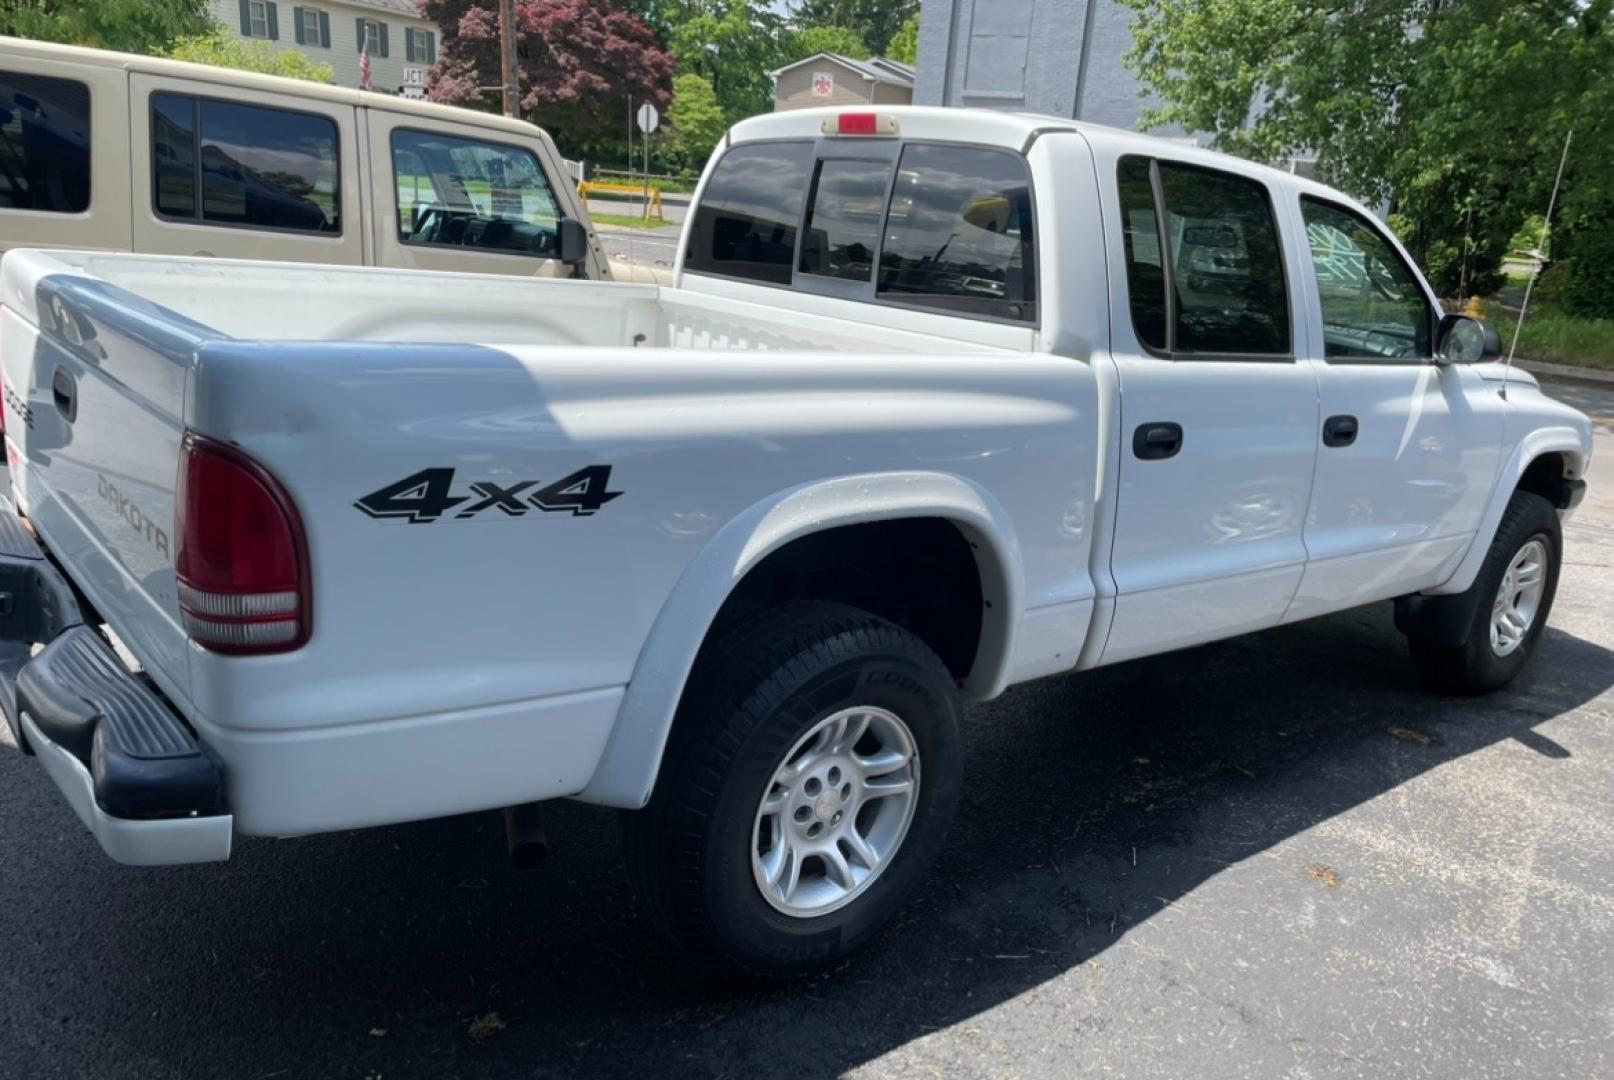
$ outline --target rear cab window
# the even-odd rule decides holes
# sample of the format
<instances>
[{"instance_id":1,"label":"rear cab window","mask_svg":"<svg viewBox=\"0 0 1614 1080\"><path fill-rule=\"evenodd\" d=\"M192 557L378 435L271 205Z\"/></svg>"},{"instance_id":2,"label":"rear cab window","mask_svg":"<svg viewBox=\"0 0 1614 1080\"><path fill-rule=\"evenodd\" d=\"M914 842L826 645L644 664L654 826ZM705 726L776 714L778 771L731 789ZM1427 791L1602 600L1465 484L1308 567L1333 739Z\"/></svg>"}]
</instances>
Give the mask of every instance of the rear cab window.
<instances>
[{"instance_id":1,"label":"rear cab window","mask_svg":"<svg viewBox=\"0 0 1614 1080\"><path fill-rule=\"evenodd\" d=\"M90 204L91 152L91 100L88 85L74 80L0 69L0 210L71 214L86 212Z\"/></svg>"},{"instance_id":2,"label":"rear cab window","mask_svg":"<svg viewBox=\"0 0 1614 1080\"><path fill-rule=\"evenodd\" d=\"M710 274L870 302L935 309L950 314L1027 324L1037 322L1035 230L1029 168L1023 156L1007 150L965 144L872 142L857 147L839 139L822 143L799 140L740 144L721 158L707 182L685 252L685 272Z\"/></svg>"},{"instance_id":3,"label":"rear cab window","mask_svg":"<svg viewBox=\"0 0 1614 1080\"><path fill-rule=\"evenodd\" d=\"M561 215L554 192L535 155L526 147L401 128L392 133L392 155L398 211L399 242L408 245L450 247L550 259L558 254L558 222Z\"/></svg>"},{"instance_id":4,"label":"rear cab window","mask_svg":"<svg viewBox=\"0 0 1614 1080\"><path fill-rule=\"evenodd\" d=\"M151 95L151 117L154 211L164 219L255 229L340 234L341 222L338 130L331 118L299 111L160 91Z\"/></svg>"},{"instance_id":5,"label":"rear cab window","mask_svg":"<svg viewBox=\"0 0 1614 1080\"><path fill-rule=\"evenodd\" d=\"M1291 310L1280 236L1270 194L1264 184L1253 178L1182 163L1127 155L1119 161L1117 176L1128 287L1128 304L1139 343L1149 351L1174 358L1289 359L1293 356Z\"/></svg>"}]
</instances>

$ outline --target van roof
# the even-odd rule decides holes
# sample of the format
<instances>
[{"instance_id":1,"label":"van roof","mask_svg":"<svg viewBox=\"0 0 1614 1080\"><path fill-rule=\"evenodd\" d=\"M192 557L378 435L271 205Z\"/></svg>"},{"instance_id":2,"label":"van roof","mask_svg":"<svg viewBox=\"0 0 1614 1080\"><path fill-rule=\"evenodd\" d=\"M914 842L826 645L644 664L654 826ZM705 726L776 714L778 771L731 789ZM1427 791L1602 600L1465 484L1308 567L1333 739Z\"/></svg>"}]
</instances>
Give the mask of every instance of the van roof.
<instances>
[{"instance_id":1,"label":"van roof","mask_svg":"<svg viewBox=\"0 0 1614 1080\"><path fill-rule=\"evenodd\" d=\"M72 45L66 45L0 36L0 55L81 64L196 81L400 113L447 122L473 125L533 137L542 130L530 123L485 112L301 80L209 65Z\"/></svg>"}]
</instances>

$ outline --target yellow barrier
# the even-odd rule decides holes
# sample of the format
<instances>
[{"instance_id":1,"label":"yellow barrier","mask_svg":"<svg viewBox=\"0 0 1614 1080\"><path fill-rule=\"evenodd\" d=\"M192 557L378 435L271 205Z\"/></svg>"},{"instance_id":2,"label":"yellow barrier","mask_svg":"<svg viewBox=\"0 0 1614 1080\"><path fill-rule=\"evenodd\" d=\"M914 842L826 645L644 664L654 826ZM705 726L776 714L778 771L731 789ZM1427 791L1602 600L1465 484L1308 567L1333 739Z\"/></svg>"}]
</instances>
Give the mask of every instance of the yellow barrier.
<instances>
[{"instance_id":1,"label":"yellow barrier","mask_svg":"<svg viewBox=\"0 0 1614 1080\"><path fill-rule=\"evenodd\" d=\"M648 221L653 219L665 222L660 188L650 187L646 198L646 190L643 186L626 183L596 182L583 181L578 184L578 195L586 201L593 193L605 193L621 195L635 196L645 200L644 220Z\"/></svg>"}]
</instances>

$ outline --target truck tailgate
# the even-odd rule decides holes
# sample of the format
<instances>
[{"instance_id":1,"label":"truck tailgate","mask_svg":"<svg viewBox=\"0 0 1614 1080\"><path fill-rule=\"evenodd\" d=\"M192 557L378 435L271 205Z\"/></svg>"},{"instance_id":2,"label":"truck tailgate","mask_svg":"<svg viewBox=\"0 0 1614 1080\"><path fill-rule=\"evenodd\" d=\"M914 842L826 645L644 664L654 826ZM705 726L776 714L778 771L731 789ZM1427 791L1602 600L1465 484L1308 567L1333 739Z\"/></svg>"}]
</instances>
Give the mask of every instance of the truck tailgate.
<instances>
[{"instance_id":1,"label":"truck tailgate","mask_svg":"<svg viewBox=\"0 0 1614 1080\"><path fill-rule=\"evenodd\" d=\"M179 622L171 538L187 364L198 345L219 335L101 281L60 273L61 264L32 251L10 252L4 262L0 356L4 371L7 457L18 502L97 608L142 658L167 692L189 698L185 637Z\"/></svg>"}]
</instances>

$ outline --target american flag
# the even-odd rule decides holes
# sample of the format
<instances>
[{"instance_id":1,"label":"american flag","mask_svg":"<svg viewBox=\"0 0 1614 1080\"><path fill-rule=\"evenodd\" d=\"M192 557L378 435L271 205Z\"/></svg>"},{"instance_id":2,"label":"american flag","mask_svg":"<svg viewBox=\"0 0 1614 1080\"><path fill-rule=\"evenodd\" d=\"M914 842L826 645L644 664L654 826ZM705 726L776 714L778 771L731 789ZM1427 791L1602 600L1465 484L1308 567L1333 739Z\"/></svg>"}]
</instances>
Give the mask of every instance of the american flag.
<instances>
[{"instance_id":1,"label":"american flag","mask_svg":"<svg viewBox=\"0 0 1614 1080\"><path fill-rule=\"evenodd\" d=\"M361 89L367 91L371 89L372 74L367 42L362 48L359 63L359 68L361 84Z\"/></svg>"}]
</instances>

